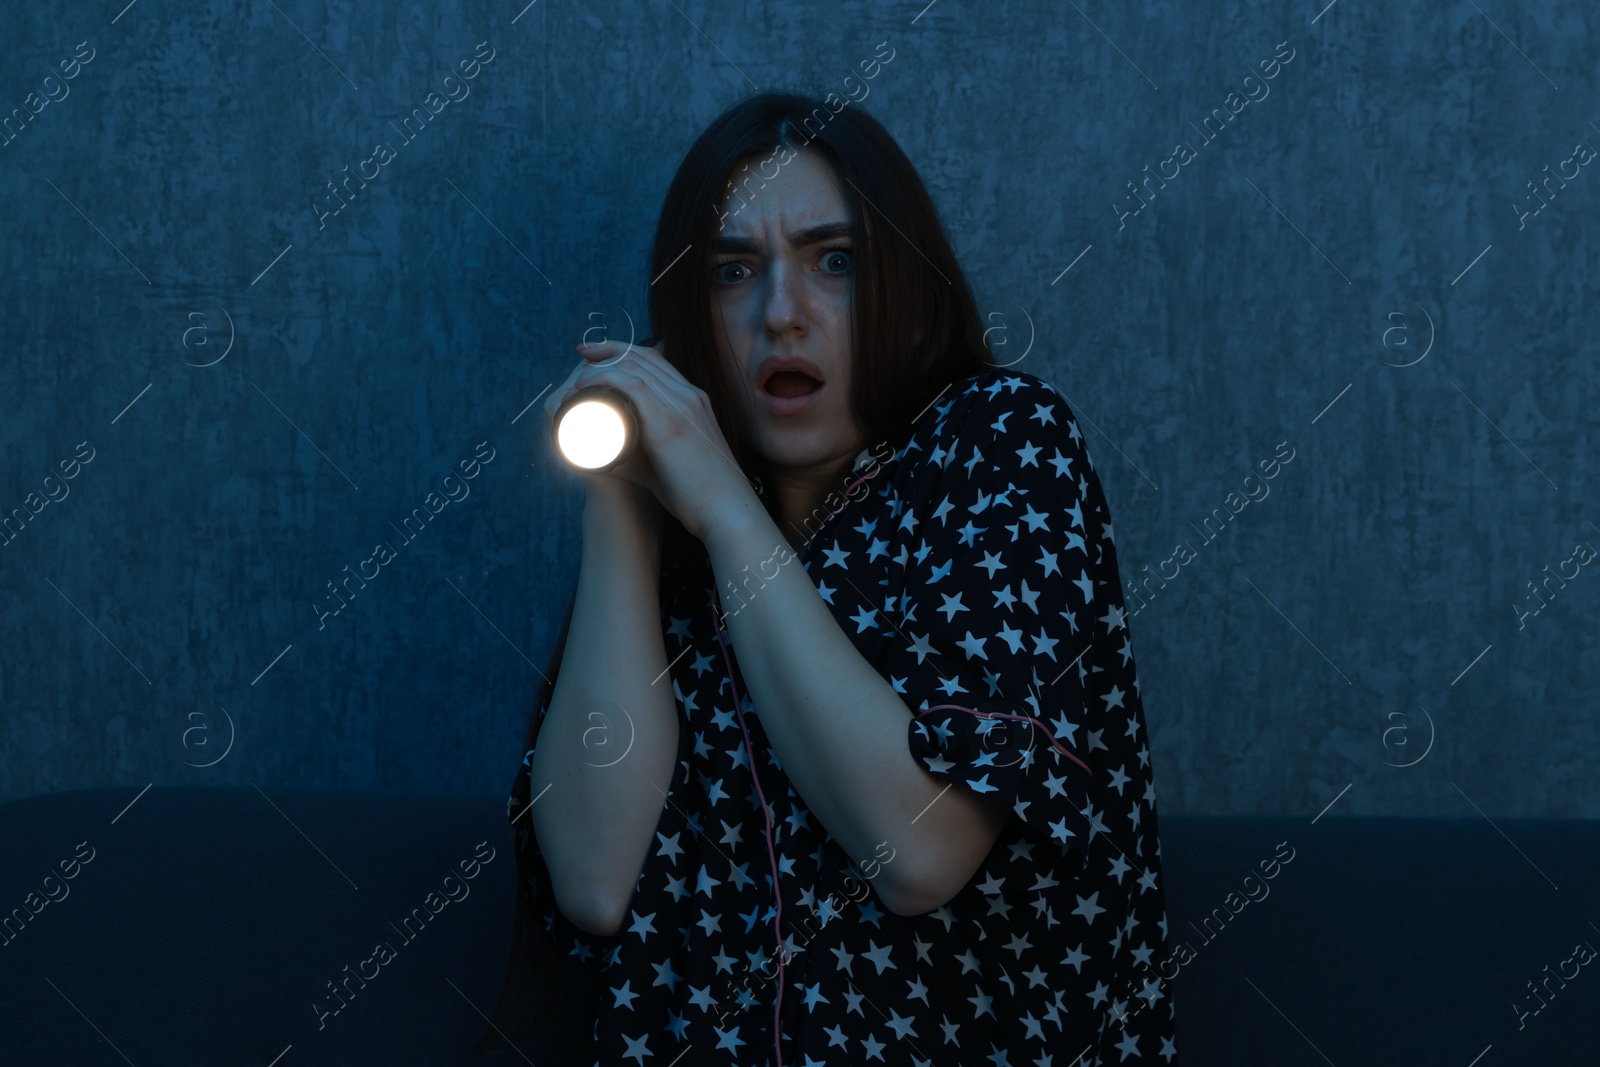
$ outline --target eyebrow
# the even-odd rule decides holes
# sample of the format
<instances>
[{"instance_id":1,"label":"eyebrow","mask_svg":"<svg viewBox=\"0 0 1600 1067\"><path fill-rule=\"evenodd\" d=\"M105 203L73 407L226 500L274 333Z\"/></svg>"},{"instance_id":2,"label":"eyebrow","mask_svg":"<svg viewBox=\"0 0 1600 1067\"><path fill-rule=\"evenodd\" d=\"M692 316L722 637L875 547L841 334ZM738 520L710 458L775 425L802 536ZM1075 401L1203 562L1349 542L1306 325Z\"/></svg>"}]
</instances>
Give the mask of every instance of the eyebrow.
<instances>
[{"instance_id":1,"label":"eyebrow","mask_svg":"<svg viewBox=\"0 0 1600 1067\"><path fill-rule=\"evenodd\" d=\"M785 235L791 247L802 248L829 239L852 236L852 226L845 222L827 222L793 231ZM713 243L713 253L755 253L761 251L758 245L752 238L725 236L716 239Z\"/></svg>"}]
</instances>

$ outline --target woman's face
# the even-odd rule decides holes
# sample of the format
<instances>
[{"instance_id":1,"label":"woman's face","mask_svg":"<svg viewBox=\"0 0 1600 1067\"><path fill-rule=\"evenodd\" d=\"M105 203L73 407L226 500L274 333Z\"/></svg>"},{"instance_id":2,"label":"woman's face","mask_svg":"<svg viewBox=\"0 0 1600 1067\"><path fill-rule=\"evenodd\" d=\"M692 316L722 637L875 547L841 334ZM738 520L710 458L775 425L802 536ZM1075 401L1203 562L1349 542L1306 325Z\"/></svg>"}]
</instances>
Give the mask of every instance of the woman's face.
<instances>
[{"instance_id":1,"label":"woman's face","mask_svg":"<svg viewBox=\"0 0 1600 1067\"><path fill-rule=\"evenodd\" d=\"M801 150L763 185L776 160L760 168L760 157L735 167L732 178L736 186L719 207L723 228L713 236L711 313L742 436L773 466L820 475L849 461L864 447L865 430L855 421L849 406L853 357L850 334L855 269L849 211L830 165L813 151ZM768 380L763 363L794 356L808 363L807 373L822 380L820 389L789 373ZM787 402L774 394L800 394Z\"/></svg>"}]
</instances>

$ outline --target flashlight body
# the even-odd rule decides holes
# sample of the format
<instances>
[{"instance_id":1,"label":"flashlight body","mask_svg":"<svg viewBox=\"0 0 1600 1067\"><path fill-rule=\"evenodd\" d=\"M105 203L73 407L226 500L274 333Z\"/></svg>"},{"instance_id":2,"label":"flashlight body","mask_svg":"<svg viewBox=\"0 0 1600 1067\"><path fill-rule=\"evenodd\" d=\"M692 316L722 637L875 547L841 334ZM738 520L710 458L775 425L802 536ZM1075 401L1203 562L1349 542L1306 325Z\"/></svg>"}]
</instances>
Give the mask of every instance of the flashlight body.
<instances>
[{"instance_id":1,"label":"flashlight body","mask_svg":"<svg viewBox=\"0 0 1600 1067\"><path fill-rule=\"evenodd\" d=\"M599 382L578 389L559 406L553 421L552 440L558 455L576 469L597 473L605 472L625 461L637 445L639 422L638 410L629 396ZM570 409L580 401L598 399L607 403L617 411L624 425L624 437L621 447L615 456L599 466L589 467L573 463L561 448L560 441L563 420ZM658 345L653 337L645 337L637 342L640 347L648 348Z\"/></svg>"},{"instance_id":2,"label":"flashlight body","mask_svg":"<svg viewBox=\"0 0 1600 1067\"><path fill-rule=\"evenodd\" d=\"M552 441L559 456L576 469L592 473L603 473L625 461L636 447L639 430L638 410L629 396L609 386L595 383L576 389L558 408L553 421ZM624 438L616 455L598 466L581 466L573 462L560 447L562 424L570 409L580 402L599 400L616 409L624 424Z\"/></svg>"}]
</instances>

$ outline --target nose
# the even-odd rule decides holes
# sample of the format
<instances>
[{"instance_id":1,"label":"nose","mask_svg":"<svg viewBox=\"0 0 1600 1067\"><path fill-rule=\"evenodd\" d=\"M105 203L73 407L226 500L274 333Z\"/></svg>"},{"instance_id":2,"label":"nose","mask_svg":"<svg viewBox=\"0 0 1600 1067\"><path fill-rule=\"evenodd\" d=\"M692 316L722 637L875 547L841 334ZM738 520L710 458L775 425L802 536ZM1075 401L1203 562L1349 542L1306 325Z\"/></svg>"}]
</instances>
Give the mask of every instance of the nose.
<instances>
[{"instance_id":1,"label":"nose","mask_svg":"<svg viewBox=\"0 0 1600 1067\"><path fill-rule=\"evenodd\" d=\"M763 311L764 327L769 336L775 337L794 330L804 332L806 311L801 279L790 264L780 261L774 261L769 269Z\"/></svg>"}]
</instances>

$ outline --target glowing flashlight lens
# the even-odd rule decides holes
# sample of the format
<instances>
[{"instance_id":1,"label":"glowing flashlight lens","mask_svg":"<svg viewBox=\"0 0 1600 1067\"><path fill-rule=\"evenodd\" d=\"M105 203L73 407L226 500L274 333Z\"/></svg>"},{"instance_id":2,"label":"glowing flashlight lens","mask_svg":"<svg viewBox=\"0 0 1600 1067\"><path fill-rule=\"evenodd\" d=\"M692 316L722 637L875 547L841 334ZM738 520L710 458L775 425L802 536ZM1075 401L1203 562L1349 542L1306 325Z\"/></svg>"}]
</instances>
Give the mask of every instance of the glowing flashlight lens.
<instances>
[{"instance_id":1,"label":"glowing flashlight lens","mask_svg":"<svg viewBox=\"0 0 1600 1067\"><path fill-rule=\"evenodd\" d=\"M621 413L611 404L598 400L584 400L573 404L564 414L557 428L557 442L562 454L571 465L590 470L604 467L619 455L627 441L627 425Z\"/></svg>"}]
</instances>

